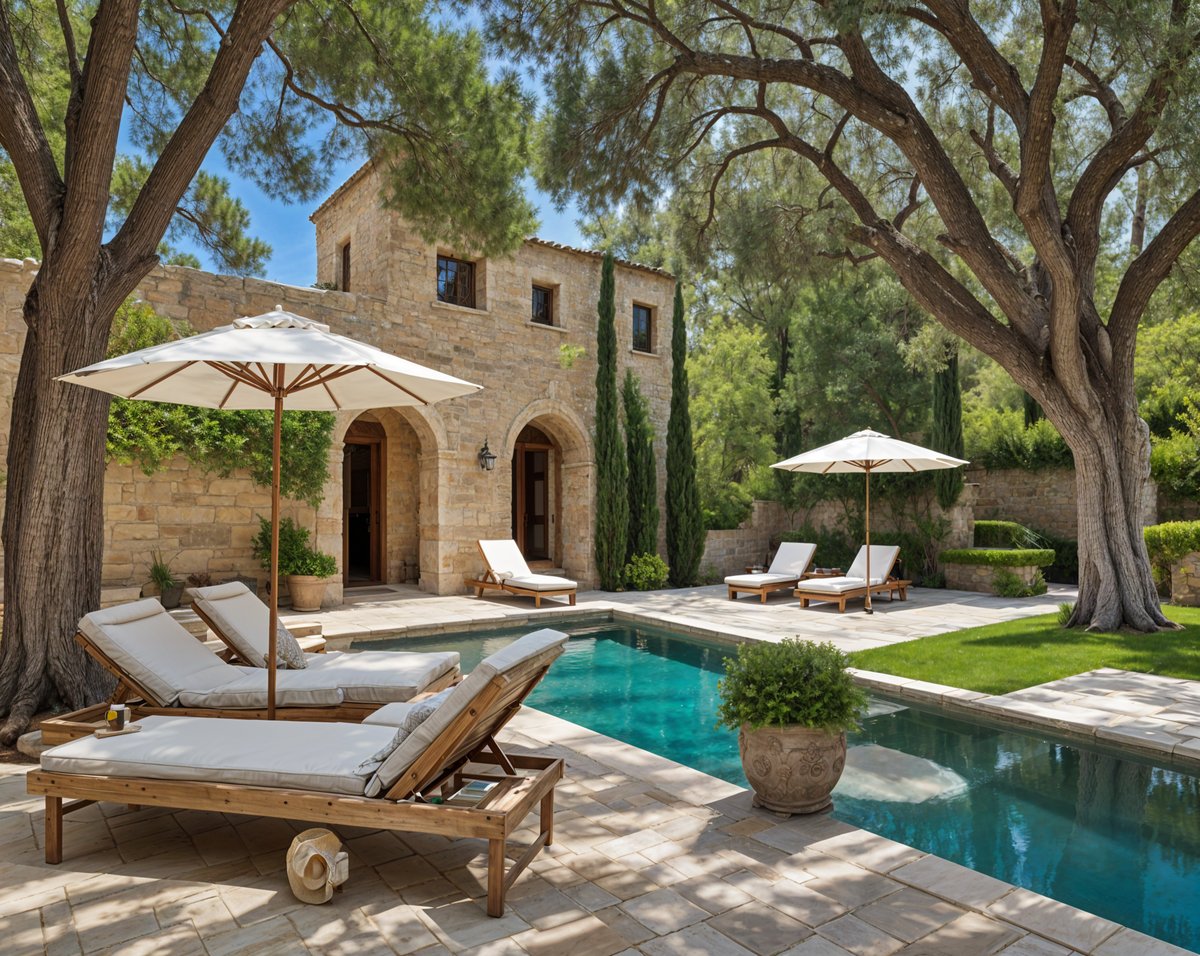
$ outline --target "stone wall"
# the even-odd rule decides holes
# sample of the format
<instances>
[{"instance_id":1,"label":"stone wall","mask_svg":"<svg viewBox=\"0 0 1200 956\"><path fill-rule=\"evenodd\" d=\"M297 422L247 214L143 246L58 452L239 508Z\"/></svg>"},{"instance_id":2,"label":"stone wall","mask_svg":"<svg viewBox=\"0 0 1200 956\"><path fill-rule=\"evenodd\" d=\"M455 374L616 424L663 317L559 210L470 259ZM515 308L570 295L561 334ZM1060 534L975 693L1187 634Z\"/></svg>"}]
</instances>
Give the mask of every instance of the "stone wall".
<instances>
[{"instance_id":1,"label":"stone wall","mask_svg":"<svg viewBox=\"0 0 1200 956\"><path fill-rule=\"evenodd\" d=\"M1189 552L1171 567L1171 603L1186 606L1200 606L1200 552Z\"/></svg>"},{"instance_id":2,"label":"stone wall","mask_svg":"<svg viewBox=\"0 0 1200 956\"><path fill-rule=\"evenodd\" d=\"M371 410L387 431L387 580L413 578L418 567L423 590L454 594L483 569L475 540L512 536L512 463L517 435L530 423L552 438L558 474L551 523L551 560L587 588L596 581L591 549L594 498L595 306L601 262L597 255L530 240L509 256L481 263L483 309L468 309L436 302L436 245L426 242L377 202L378 182L369 171L355 176L314 217L318 234L319 280L336 284L341 244L350 237L353 292L305 288L168 266L153 270L135 293L159 312L204 331L243 315L266 312L278 304L353 337L484 386L478 393L425 408ZM179 551L176 567L185 572L206 570L218 577L255 571L248 547L254 512L270 505L244 474L217 480L179 461L154 478L114 467L106 489L106 585L142 585L150 550ZM656 435L660 504L665 486L665 441L670 395L669 322L675 280L659 270L618 263L618 376L631 367L640 380ZM20 306L38 265L34 261L0 263L0 452L6 452L8 415L24 331ZM343 561L342 464L343 436L359 412L337 415L328 483L320 510L290 504L297 521L314 530L316 544ZM631 350L632 303L652 305L655 323L652 354ZM555 288L555 327L530 322L530 282ZM494 472L481 471L476 455L485 438L498 458ZM584 351L569 368L559 360L563 343ZM340 577L329 590L328 601L340 600Z\"/></svg>"},{"instance_id":3,"label":"stone wall","mask_svg":"<svg viewBox=\"0 0 1200 956\"><path fill-rule=\"evenodd\" d=\"M759 500L754 502L751 517L736 529L707 531L704 553L700 566L700 573L703 580L719 581L728 575L742 573L746 567L768 562L778 542L779 533L790 529L785 510L776 502Z\"/></svg>"},{"instance_id":4,"label":"stone wall","mask_svg":"<svg viewBox=\"0 0 1200 956\"><path fill-rule=\"evenodd\" d=\"M996 594L994 581L999 568L983 565L946 563L942 566L946 576L946 587L951 589ZM1026 586L1032 585L1040 569L1036 566L1003 568L1015 574Z\"/></svg>"},{"instance_id":5,"label":"stone wall","mask_svg":"<svg viewBox=\"0 0 1200 956\"><path fill-rule=\"evenodd\" d=\"M1075 471L1068 468L1049 468L1030 471L1021 469L993 469L971 468L967 473L968 480L979 484L979 494L975 510L975 518L1011 520L1037 531L1072 540L1077 538L1077 500ZM1147 482L1141 510L1143 526L1158 522L1158 496L1156 484L1152 480Z\"/></svg>"}]
</instances>

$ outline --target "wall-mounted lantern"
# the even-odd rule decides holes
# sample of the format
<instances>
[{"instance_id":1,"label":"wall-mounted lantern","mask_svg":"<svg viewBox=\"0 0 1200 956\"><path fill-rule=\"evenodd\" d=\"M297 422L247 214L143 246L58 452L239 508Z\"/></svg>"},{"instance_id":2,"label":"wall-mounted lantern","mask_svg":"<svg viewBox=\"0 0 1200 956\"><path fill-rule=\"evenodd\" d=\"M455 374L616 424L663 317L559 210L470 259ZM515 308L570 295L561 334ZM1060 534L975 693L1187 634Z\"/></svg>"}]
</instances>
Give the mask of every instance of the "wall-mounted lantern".
<instances>
[{"instance_id":1,"label":"wall-mounted lantern","mask_svg":"<svg viewBox=\"0 0 1200 956\"><path fill-rule=\"evenodd\" d=\"M490 451L487 438L478 453L478 461L481 469L489 472L494 470L496 460L497 456Z\"/></svg>"}]
</instances>

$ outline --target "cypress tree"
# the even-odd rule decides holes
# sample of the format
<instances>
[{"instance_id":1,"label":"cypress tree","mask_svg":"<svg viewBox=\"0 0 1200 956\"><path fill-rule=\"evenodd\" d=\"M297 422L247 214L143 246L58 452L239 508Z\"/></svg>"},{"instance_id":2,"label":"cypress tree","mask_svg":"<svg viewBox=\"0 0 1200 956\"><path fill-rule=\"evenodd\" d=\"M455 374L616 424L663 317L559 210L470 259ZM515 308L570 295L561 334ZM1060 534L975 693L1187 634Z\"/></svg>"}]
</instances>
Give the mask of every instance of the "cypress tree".
<instances>
[{"instance_id":1,"label":"cypress tree","mask_svg":"<svg viewBox=\"0 0 1200 956\"><path fill-rule=\"evenodd\" d=\"M615 322L615 286L613 257L610 251L603 259L598 307L596 396L595 417L596 499L594 546L595 560L601 588L614 591L621 587L626 552L629 506L625 455L620 433L616 369L617 353Z\"/></svg>"},{"instance_id":2,"label":"cypress tree","mask_svg":"<svg viewBox=\"0 0 1200 956\"><path fill-rule=\"evenodd\" d=\"M667 438L666 533L668 564L670 568L670 583L677 587L691 585L696 581L705 543L705 535L696 480L696 466L689 407L689 396L686 363L686 335L681 285L676 284L672 323L672 386Z\"/></svg>"},{"instance_id":3,"label":"cypress tree","mask_svg":"<svg viewBox=\"0 0 1200 956\"><path fill-rule=\"evenodd\" d=\"M948 351L946 366L935 374L933 386L933 417L932 444L936 450L960 459L964 452L964 445L962 425L962 397L958 369L958 349L953 349ZM962 468L941 469L935 472L934 483L938 503L944 508L950 508L960 496L964 483Z\"/></svg>"},{"instance_id":4,"label":"cypress tree","mask_svg":"<svg viewBox=\"0 0 1200 956\"><path fill-rule=\"evenodd\" d=\"M659 518L657 502L657 480L652 433L647 404L640 391L637 380L631 370L627 369L622 394L625 422L625 436L629 484L629 512L626 560L637 554L657 554L657 541Z\"/></svg>"}]
</instances>

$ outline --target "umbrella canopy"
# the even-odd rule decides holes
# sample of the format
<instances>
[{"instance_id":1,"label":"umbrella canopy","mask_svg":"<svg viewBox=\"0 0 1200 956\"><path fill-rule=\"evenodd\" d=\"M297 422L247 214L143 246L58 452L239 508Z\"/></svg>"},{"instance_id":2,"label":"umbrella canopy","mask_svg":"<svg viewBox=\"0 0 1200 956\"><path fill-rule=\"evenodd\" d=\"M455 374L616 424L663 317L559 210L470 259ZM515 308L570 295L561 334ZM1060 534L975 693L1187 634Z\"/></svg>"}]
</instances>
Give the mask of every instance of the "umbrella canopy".
<instances>
[{"instance_id":1,"label":"umbrella canopy","mask_svg":"<svg viewBox=\"0 0 1200 956\"><path fill-rule=\"evenodd\" d=\"M268 642L268 717L275 716L276 633L278 617L278 546L281 419L283 410L338 410L424 405L478 391L480 387L329 331L329 327L277 307L269 313L240 319L207 332L109 359L58 377L62 380L129 398L223 409L274 409L270 614Z\"/></svg>"},{"instance_id":2,"label":"umbrella canopy","mask_svg":"<svg viewBox=\"0 0 1200 956\"><path fill-rule=\"evenodd\" d=\"M958 467L969 462L940 452L896 439L872 430L862 430L842 439L776 463L772 467L787 471L824 474L864 473L866 477L866 515L867 573L868 589L865 599L865 610L871 614L870 575L870 476L872 472L896 472L909 473Z\"/></svg>"}]
</instances>

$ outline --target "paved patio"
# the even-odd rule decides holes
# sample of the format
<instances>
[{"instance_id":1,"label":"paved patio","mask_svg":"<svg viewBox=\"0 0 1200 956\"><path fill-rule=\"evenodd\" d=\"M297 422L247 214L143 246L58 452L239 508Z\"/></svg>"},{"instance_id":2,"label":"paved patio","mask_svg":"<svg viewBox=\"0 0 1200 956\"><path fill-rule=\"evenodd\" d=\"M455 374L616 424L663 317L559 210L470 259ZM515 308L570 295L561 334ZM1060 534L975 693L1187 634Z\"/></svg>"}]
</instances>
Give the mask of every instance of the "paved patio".
<instances>
[{"instance_id":1,"label":"paved patio","mask_svg":"<svg viewBox=\"0 0 1200 956\"><path fill-rule=\"evenodd\" d=\"M631 593L582 592L574 609L550 598L536 611L530 599L507 596L430 596L412 587L389 586L348 592L350 604L316 613L284 614L285 620L320 621L333 646L346 646L352 641L491 626L502 627L538 621L540 627L568 617L612 613L632 615L693 632L772 640L794 635L815 640L830 640L846 651L881 646L966 628L1053 612L1061 602L1075 600L1075 588L1054 585L1045 596L1012 600L978 593L940 589L910 588L907 601L877 600L874 614L864 614L861 604L841 615L832 605L816 605L804 610L788 592L776 592L764 606L755 597L729 601L724 586Z\"/></svg>"},{"instance_id":2,"label":"paved patio","mask_svg":"<svg viewBox=\"0 0 1200 956\"><path fill-rule=\"evenodd\" d=\"M301 824L213 813L93 806L66 818L64 863L52 868L41 863L41 802L24 796L23 767L0 766L0 926L5 954L152 953L219 956L320 953L516 954L585 956L699 954L817 956L1073 956L1171 956L1185 952L1104 920L823 816L785 820L751 807L748 792L549 716L526 709L504 736L512 745L563 755L569 769L560 793L556 844L540 856L512 889L508 914L497 920L483 914L483 848L479 842L348 828L341 833L351 853L351 882L328 906L305 906L291 896L282 869L284 851Z\"/></svg>"}]
</instances>

